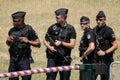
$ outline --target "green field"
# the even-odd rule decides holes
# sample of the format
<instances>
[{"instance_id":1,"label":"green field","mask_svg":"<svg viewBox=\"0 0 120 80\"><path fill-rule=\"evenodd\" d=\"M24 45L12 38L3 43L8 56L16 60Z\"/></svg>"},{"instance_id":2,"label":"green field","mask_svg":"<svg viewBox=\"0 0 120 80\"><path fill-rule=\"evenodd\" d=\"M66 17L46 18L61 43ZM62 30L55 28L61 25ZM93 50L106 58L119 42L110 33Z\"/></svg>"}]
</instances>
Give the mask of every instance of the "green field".
<instances>
[{"instance_id":1,"label":"green field","mask_svg":"<svg viewBox=\"0 0 120 80\"><path fill-rule=\"evenodd\" d=\"M115 32L117 39L119 45L120 43L120 36L119 32L120 22L120 0L0 0L0 60L1 58L0 63L1 63L0 68L0 73L4 73L7 72L9 64L9 58L8 47L5 43L6 39L7 38L9 29L12 27L12 21L11 14L17 11L23 11L27 12L26 17L26 23L31 25L36 30L38 34L42 44L41 48L36 48L32 47L32 54L35 61L35 63L31 65L32 67L32 69L41 68L45 68L46 66L46 60L47 62L45 51L45 47L43 44L43 39L48 27L52 24L56 22L55 17L54 11L59 8L67 8L69 9L67 21L75 27L77 34L77 38L76 45L72 52L72 56L73 60L72 65L76 64L80 64L79 57L79 53L78 49L79 43L82 33L82 31L79 24L80 17L84 15L89 17L91 21L91 27L94 27L96 24L95 17L96 19L96 14L97 14L99 10L103 10L105 13L107 17L107 24L111 27L112 27ZM43 74L35 74L33 75L32 80L45 80L46 76L45 73L41 73ZM79 71L72 71L71 80L79 80ZM120 60L120 56L119 51L120 53L119 47L118 49L114 55L115 60L118 61ZM58 75L57 80L59 80L59 76ZM7 80L7 78L3 79L6 80ZM0 80L4 80L2 79L0 79Z\"/></svg>"}]
</instances>

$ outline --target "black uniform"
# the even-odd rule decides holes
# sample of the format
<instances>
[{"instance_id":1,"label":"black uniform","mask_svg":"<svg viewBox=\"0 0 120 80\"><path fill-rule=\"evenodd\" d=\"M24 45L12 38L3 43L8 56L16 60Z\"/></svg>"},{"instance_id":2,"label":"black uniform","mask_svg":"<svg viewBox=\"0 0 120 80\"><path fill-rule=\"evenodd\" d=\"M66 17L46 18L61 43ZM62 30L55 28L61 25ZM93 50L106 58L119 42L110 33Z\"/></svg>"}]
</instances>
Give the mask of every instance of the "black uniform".
<instances>
[{"instance_id":1,"label":"black uniform","mask_svg":"<svg viewBox=\"0 0 120 80\"><path fill-rule=\"evenodd\" d=\"M81 39L79 48L80 54L80 58L82 56L85 51L86 51L89 46L89 43L93 42L94 44L95 42L95 48L96 46L96 36L94 32L90 27L89 29L85 30L85 31ZM88 59L83 58L85 59L83 59L83 63L93 63L95 61L94 57L96 53L96 47L95 50L94 50L88 55L87 56Z\"/></svg>"},{"instance_id":2,"label":"black uniform","mask_svg":"<svg viewBox=\"0 0 120 80\"><path fill-rule=\"evenodd\" d=\"M98 48L99 48L104 51L105 51L111 47L113 45L111 43L116 40L114 33L112 29L106 25L102 26L102 28L99 28L97 25L94 29L95 33L96 33L99 44ZM109 67L111 63L112 61L113 63L113 53L115 52L111 52L111 53L104 55L106 56L96 58L96 59L98 62L102 62L105 63L107 68L106 67L106 71L104 75L101 75L101 80L108 80L109 78Z\"/></svg>"},{"instance_id":3,"label":"black uniform","mask_svg":"<svg viewBox=\"0 0 120 80\"><path fill-rule=\"evenodd\" d=\"M14 38L13 42L11 42L9 43L10 47L9 49L10 57L9 72L19 71L24 70L28 70L32 69L30 67L30 61L29 59L31 55L31 51L30 44L28 43L20 42L19 37L27 37L29 41L30 40L34 40L33 41L37 39L38 37L35 32L30 25L24 25L24 27L20 29L14 27L10 29L9 33L8 34L8 35L13 37ZM31 75L27 76L22 76L22 80L31 80ZM16 78L10 78L10 80L18 80L18 77L14 77Z\"/></svg>"},{"instance_id":4,"label":"black uniform","mask_svg":"<svg viewBox=\"0 0 120 80\"><path fill-rule=\"evenodd\" d=\"M96 44L96 36L94 32L91 28L89 28L86 30L85 31L81 39L79 48L80 54L80 58L82 56L89 46L89 43L93 42L95 45L95 49L88 55L87 56L87 60L85 57L83 60L83 64L88 64L95 63L95 57L94 57L96 54L96 49L97 51ZM82 80L88 80L88 72L85 70L81 70L80 73ZM91 76L94 78L92 79L95 79L95 75Z\"/></svg>"},{"instance_id":5,"label":"black uniform","mask_svg":"<svg viewBox=\"0 0 120 80\"><path fill-rule=\"evenodd\" d=\"M62 27L61 26L59 23L55 23L57 24L52 24L54 25L50 26L47 32L50 36L51 34L52 39L55 41L56 40L60 40L61 41L68 42L69 44L70 40L71 39L75 39L76 38L76 34L75 30L73 26L69 24L67 24L64 28ZM71 62L65 63L63 62L64 60L65 59L61 56L58 55L60 54L56 52L56 53L51 52L48 48L46 51L48 60L47 63L47 67L51 67L62 66L70 65ZM60 73L60 80L71 80L69 79L70 77L70 71L63 71L61 72ZM71 49L63 46L62 45L60 46L64 52L64 56L69 56L70 58L71 54ZM47 80L55 80L57 73L58 72L53 72L55 73L47 73ZM46 35L46 40L48 40L47 36Z\"/></svg>"}]
</instances>

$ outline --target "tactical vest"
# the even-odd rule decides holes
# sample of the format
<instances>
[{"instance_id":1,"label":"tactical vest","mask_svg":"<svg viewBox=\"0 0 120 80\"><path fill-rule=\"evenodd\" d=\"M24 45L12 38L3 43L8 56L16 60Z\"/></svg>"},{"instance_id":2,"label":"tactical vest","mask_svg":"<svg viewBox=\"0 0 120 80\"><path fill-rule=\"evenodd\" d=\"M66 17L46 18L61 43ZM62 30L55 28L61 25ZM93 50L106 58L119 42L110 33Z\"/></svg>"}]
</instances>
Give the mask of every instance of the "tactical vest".
<instances>
[{"instance_id":1,"label":"tactical vest","mask_svg":"<svg viewBox=\"0 0 120 80\"><path fill-rule=\"evenodd\" d=\"M22 42L20 42L19 37L27 37L29 39L30 34L29 36L30 32L28 31L30 30L30 26L29 25L25 25L25 27L21 28L23 29L18 30L14 28L12 28L10 34L8 34L14 38L13 42L10 43L10 48L9 49L10 55L15 56L24 57L22 56L27 56L31 53L30 44Z\"/></svg>"},{"instance_id":2,"label":"tactical vest","mask_svg":"<svg viewBox=\"0 0 120 80\"><path fill-rule=\"evenodd\" d=\"M99 44L99 46L98 47L103 50L105 50L111 47L112 44L111 43L108 39L107 40L104 34L105 32L106 31L110 28L106 27L100 31L101 32L97 33L97 37Z\"/></svg>"},{"instance_id":3,"label":"tactical vest","mask_svg":"<svg viewBox=\"0 0 120 80\"><path fill-rule=\"evenodd\" d=\"M53 25L49 28L51 29L50 33L47 33L51 35L51 37L54 41L57 40L63 41L66 42L70 42L70 37L69 36L70 30L68 30L72 27L68 24L67 25L65 28L61 27L61 25L57 23ZM58 46L61 47L64 52L65 55L63 56L70 56L71 50L71 49L65 47L61 45L62 46ZM56 56L56 57L60 57L56 55L50 55L53 54L57 54L59 53L54 53L49 51L51 50L47 49L47 57L51 56L52 58ZM52 45L51 42L50 45ZM47 37L46 38L48 41ZM50 53L52 54L49 54ZM67 55L67 53L68 53L68 54Z\"/></svg>"},{"instance_id":4,"label":"tactical vest","mask_svg":"<svg viewBox=\"0 0 120 80\"><path fill-rule=\"evenodd\" d=\"M105 33L106 31L112 29L107 26L104 26L104 28L98 32L97 33L98 28L96 26L94 30L97 36L97 39L99 43L98 48L99 49L103 50L104 51L108 49L112 46L111 42L106 38ZM109 61L113 61L113 54L111 53L109 54L104 55L106 56L101 57L102 60L106 62Z\"/></svg>"}]
</instances>

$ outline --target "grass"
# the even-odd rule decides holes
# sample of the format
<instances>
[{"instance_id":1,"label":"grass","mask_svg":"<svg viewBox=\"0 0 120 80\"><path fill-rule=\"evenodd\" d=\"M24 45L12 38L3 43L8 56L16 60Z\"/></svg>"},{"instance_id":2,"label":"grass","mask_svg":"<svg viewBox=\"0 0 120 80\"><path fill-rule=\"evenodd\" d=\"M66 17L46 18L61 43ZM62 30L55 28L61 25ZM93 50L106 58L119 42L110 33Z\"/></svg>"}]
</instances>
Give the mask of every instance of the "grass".
<instances>
[{"instance_id":1,"label":"grass","mask_svg":"<svg viewBox=\"0 0 120 80\"><path fill-rule=\"evenodd\" d=\"M42 68L46 67L46 60L45 47L42 42L46 31L47 31L47 29L51 24L55 23L55 18L54 11L57 9L62 7L70 9L69 10L68 17L67 21L75 27L77 34L77 38L76 45L72 52L72 54L73 60L72 65L81 63L79 61L79 50L78 52L79 41L81 37L82 31L80 27L79 22L80 17L84 15L89 16L89 17L91 21L91 27L93 27L96 25L95 18L95 17L99 10L101 10L105 11L107 18L107 24L111 27L112 27L115 32L117 38L118 44L120 44L119 29L120 24L119 22L120 14L119 16L120 10L119 11L120 4L120 0L23 0L0 0L0 59L1 57L0 64L1 62L0 69L0 73L2 73L7 72L9 63L9 58L8 47L5 43L7 36L8 31L12 26L11 14L17 11L26 11L27 13L25 22L29 24L33 26L33 27L37 32L42 44L41 48L36 48L32 47L33 51L32 50L32 54L35 60L35 63L31 65L32 67L32 69L38 68ZM45 80L46 76L44 73L42 74L37 74L33 75L32 79L35 80L42 79L40 80ZM72 71L71 80L79 80L79 71ZM120 60L120 53L119 55L120 50L118 49L115 54L114 56L115 60ZM57 80L59 80L59 77L57 77ZM6 80L7 78L3 79Z\"/></svg>"}]
</instances>

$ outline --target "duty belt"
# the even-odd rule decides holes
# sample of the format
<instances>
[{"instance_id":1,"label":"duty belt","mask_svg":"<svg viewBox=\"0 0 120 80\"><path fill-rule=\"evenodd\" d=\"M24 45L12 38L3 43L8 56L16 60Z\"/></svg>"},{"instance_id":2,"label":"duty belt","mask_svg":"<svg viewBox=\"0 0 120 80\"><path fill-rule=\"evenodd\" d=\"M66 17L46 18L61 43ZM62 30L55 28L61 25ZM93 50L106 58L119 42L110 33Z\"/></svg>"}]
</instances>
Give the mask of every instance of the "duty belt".
<instances>
[{"instance_id":1,"label":"duty belt","mask_svg":"<svg viewBox=\"0 0 120 80\"><path fill-rule=\"evenodd\" d=\"M21 54L17 52L16 52L13 54L11 55L17 58L23 59L27 57L29 57L29 55L21 53Z\"/></svg>"}]
</instances>

